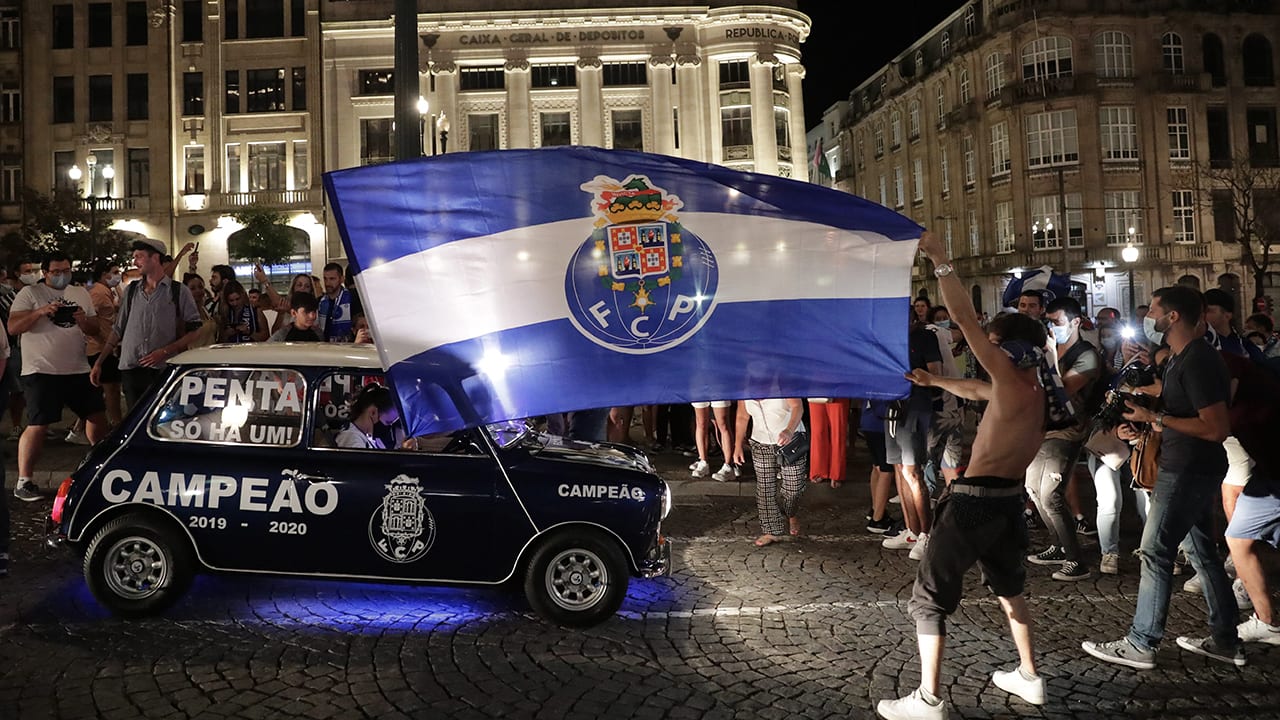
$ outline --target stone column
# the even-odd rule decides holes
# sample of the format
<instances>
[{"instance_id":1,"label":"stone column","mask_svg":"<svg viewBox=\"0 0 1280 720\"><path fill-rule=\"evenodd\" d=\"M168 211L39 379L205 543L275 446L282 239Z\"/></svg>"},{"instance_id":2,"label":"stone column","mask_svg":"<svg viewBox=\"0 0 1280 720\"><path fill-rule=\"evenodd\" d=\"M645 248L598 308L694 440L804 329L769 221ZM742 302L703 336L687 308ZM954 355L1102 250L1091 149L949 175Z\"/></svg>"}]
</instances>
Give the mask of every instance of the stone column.
<instances>
[{"instance_id":1,"label":"stone column","mask_svg":"<svg viewBox=\"0 0 1280 720\"><path fill-rule=\"evenodd\" d=\"M431 69L435 82L435 93L432 102L432 111L436 116L437 124L442 116L447 118L449 138L447 142L441 138L438 126L430 131L437 135L440 150L445 151L452 147L454 151L464 151L469 149L461 143L468 134L464 133L466 119L458 114L458 68L453 61L441 63L433 63Z\"/></svg>"},{"instance_id":2,"label":"stone column","mask_svg":"<svg viewBox=\"0 0 1280 720\"><path fill-rule=\"evenodd\" d=\"M716 158L708 150L708 140L719 137L719 103L718 94L714 88L704 94L702 90L701 73L702 58L694 52L676 55L678 104L679 110L679 128L681 148L680 156L707 162L717 162Z\"/></svg>"},{"instance_id":3,"label":"stone column","mask_svg":"<svg viewBox=\"0 0 1280 720\"><path fill-rule=\"evenodd\" d=\"M579 145L604 147L604 123L608 121L603 110L602 73L602 62L598 56L585 56L578 59L576 64L578 71L580 134Z\"/></svg>"},{"instance_id":4,"label":"stone column","mask_svg":"<svg viewBox=\"0 0 1280 720\"><path fill-rule=\"evenodd\" d=\"M674 104L672 98L672 69L676 61L669 55L651 57L648 62L650 91L652 99L654 139L652 150L660 154L677 155L676 138L676 130L673 112Z\"/></svg>"},{"instance_id":5,"label":"stone column","mask_svg":"<svg viewBox=\"0 0 1280 720\"><path fill-rule=\"evenodd\" d=\"M802 84L806 72L803 66L793 63L785 66L789 99L791 162L793 169L792 178L807 182L810 165L808 155Z\"/></svg>"},{"instance_id":6,"label":"stone column","mask_svg":"<svg viewBox=\"0 0 1280 720\"><path fill-rule=\"evenodd\" d=\"M531 66L527 59L523 58L509 59L504 65L507 91L508 137L507 148L533 148L531 140L531 102L530 98Z\"/></svg>"},{"instance_id":7,"label":"stone column","mask_svg":"<svg viewBox=\"0 0 1280 720\"><path fill-rule=\"evenodd\" d=\"M753 165L755 171L776 175L778 170L777 151L773 106L772 77L774 66L778 64L777 58L769 53L761 53L753 57L749 66L753 151L754 160Z\"/></svg>"}]
</instances>

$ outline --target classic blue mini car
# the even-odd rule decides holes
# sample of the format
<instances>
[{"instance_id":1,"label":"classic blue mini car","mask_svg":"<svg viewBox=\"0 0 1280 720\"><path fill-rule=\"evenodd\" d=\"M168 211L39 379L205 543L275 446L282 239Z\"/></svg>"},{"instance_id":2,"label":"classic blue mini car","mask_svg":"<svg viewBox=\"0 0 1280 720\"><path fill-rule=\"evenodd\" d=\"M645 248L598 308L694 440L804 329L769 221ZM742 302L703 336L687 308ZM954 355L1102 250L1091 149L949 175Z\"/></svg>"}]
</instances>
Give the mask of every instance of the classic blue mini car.
<instances>
[{"instance_id":1,"label":"classic blue mini car","mask_svg":"<svg viewBox=\"0 0 1280 720\"><path fill-rule=\"evenodd\" d=\"M520 582L531 606L547 620L582 627L606 620L620 608L630 576L650 577L669 573L670 547L659 526L671 507L670 491L643 454L627 446L578 443L535 432L523 421L410 439L391 450L337 448L333 436L345 423L346 401L364 385L383 382L377 352L371 345L274 344L205 347L176 356L170 374L107 440L97 445L59 489L50 520L50 539L82 554L85 577L95 597L115 614L132 617L157 613L181 597L195 573L203 570L395 582L493 585Z\"/></svg>"}]
</instances>

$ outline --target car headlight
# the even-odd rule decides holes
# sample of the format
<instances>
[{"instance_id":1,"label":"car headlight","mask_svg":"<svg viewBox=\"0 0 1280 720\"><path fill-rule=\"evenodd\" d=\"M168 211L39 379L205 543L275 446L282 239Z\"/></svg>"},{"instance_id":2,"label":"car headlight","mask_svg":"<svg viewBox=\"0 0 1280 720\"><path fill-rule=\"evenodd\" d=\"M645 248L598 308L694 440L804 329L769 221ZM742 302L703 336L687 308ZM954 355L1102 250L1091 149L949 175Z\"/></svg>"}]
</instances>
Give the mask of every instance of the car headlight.
<instances>
[{"instance_id":1,"label":"car headlight","mask_svg":"<svg viewBox=\"0 0 1280 720\"><path fill-rule=\"evenodd\" d=\"M663 479L661 486L662 508L661 519L665 520L665 519L669 514L673 506L673 500L671 491L667 483Z\"/></svg>"}]
</instances>

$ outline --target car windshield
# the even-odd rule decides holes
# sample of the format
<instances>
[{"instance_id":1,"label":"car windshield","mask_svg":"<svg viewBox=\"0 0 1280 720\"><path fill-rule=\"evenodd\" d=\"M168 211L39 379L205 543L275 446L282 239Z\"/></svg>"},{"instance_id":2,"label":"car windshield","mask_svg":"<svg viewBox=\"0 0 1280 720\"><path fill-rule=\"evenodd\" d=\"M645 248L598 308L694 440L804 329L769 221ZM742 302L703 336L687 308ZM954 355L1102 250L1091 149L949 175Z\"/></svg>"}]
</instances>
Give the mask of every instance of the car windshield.
<instances>
[{"instance_id":1,"label":"car windshield","mask_svg":"<svg viewBox=\"0 0 1280 720\"><path fill-rule=\"evenodd\" d=\"M523 419L513 419L489 424L484 427L500 448L507 449L519 443L532 432L529 423Z\"/></svg>"}]
</instances>

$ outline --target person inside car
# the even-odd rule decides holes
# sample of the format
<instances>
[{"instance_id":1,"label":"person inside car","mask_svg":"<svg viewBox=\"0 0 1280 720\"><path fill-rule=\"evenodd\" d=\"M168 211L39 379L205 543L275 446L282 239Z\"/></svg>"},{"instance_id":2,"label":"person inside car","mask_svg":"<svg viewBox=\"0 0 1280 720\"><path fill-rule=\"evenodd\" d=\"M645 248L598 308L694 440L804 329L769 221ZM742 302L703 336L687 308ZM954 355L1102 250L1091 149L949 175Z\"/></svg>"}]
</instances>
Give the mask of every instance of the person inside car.
<instances>
[{"instance_id":1,"label":"person inside car","mask_svg":"<svg viewBox=\"0 0 1280 720\"><path fill-rule=\"evenodd\" d=\"M393 412L397 420L398 418L393 396L388 388L380 385L368 385L361 389L351 403L349 414L349 424L335 436L335 444L340 448L363 449L387 449L386 445L376 436L377 424L384 415L390 416Z\"/></svg>"}]
</instances>

